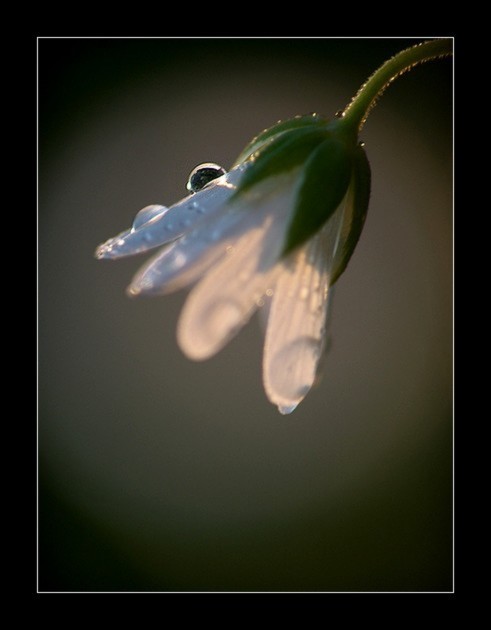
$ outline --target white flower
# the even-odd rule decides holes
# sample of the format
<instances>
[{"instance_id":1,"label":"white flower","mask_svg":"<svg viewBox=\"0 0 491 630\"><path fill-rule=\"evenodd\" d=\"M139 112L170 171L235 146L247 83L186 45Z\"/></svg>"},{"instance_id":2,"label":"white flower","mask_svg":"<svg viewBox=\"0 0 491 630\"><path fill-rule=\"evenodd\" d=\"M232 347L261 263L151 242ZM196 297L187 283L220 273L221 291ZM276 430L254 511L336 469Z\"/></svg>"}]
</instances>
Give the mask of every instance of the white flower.
<instances>
[{"instance_id":1,"label":"white flower","mask_svg":"<svg viewBox=\"0 0 491 630\"><path fill-rule=\"evenodd\" d=\"M113 258L141 252L163 245L162 250L141 269L128 289L130 295L163 294L193 285L178 325L178 342L184 353L192 359L202 360L213 356L246 324L258 307L269 308L263 359L263 381L268 398L283 414L292 412L313 385L324 344L326 312L330 288L346 268L363 228L370 194L370 167L358 135L377 100L395 79L420 63L452 54L451 39L424 42L400 52L383 64L363 85L347 107L330 121L316 114L295 117L263 131L243 150L229 174L209 162L192 172L187 188L192 194L170 208L158 205L148 206L138 213L131 229L101 245L96 252L98 258Z\"/></svg>"},{"instance_id":2,"label":"white flower","mask_svg":"<svg viewBox=\"0 0 491 630\"><path fill-rule=\"evenodd\" d=\"M258 308L268 309L263 362L263 382L268 399L284 414L292 412L303 399L314 383L325 340L325 323L330 287L344 269L361 230L368 201L369 173L366 185L360 185L360 160L350 161L340 203L326 213L329 218L309 230L292 241L292 225L298 224L299 198L307 186L310 170L317 176L319 159L309 171L308 166L314 160L301 159L299 164L275 167L272 172L251 180L251 170L259 164L257 146L265 146L271 155L275 138L293 135L286 132L268 135L262 144L255 138L244 161L171 207L149 206L138 213L131 229L108 241L97 249L96 257L110 259L146 251L157 246L164 246L138 272L128 289L130 295L162 295L193 285L178 322L177 339L182 350L190 359L203 360L214 355L245 325ZM362 148L356 147L353 153L362 154L363 168L368 168ZM316 152L311 147L308 156Z\"/></svg>"}]
</instances>

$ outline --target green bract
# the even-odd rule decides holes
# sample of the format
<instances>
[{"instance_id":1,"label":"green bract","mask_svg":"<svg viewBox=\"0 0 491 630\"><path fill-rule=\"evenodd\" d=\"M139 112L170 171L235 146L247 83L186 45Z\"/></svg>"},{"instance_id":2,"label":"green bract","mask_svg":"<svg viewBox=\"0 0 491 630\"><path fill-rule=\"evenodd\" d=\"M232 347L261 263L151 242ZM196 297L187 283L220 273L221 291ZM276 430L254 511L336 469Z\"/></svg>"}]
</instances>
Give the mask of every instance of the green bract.
<instances>
[{"instance_id":1,"label":"green bract","mask_svg":"<svg viewBox=\"0 0 491 630\"><path fill-rule=\"evenodd\" d=\"M340 248L336 254L331 280L332 286L344 271L357 244L363 228L368 208L370 192L371 174L369 163L364 150L362 146L358 146L354 153L352 177L347 194L348 195L340 241Z\"/></svg>"},{"instance_id":2,"label":"green bract","mask_svg":"<svg viewBox=\"0 0 491 630\"><path fill-rule=\"evenodd\" d=\"M235 164L247 161L249 165L231 201L249 191L265 179L297 169L299 178L293 212L282 251L284 257L317 233L343 202L345 207L340 240L340 249L336 256L332 283L336 280L345 269L361 233L367 210L370 191L370 168L364 151L353 133L347 133L342 119L330 121L316 114L310 114L279 123L259 134L241 153Z\"/></svg>"},{"instance_id":3,"label":"green bract","mask_svg":"<svg viewBox=\"0 0 491 630\"><path fill-rule=\"evenodd\" d=\"M314 113L295 117L285 121L280 121L271 127L264 130L254 138L243 150L234 163L234 167L248 159L253 153L261 148L266 144L273 141L279 134L296 129L307 127L311 129L317 126L325 127L329 121L324 117L318 114Z\"/></svg>"},{"instance_id":4,"label":"green bract","mask_svg":"<svg viewBox=\"0 0 491 630\"><path fill-rule=\"evenodd\" d=\"M315 125L297 128L275 135L271 141L264 141L260 148L253 152L248 159L250 164L245 172L237 189L235 196L239 196L266 178L286 172L305 163L314 150L330 136L325 127Z\"/></svg>"},{"instance_id":5,"label":"green bract","mask_svg":"<svg viewBox=\"0 0 491 630\"><path fill-rule=\"evenodd\" d=\"M314 235L334 213L346 194L352 173L352 152L341 139L330 134L309 156L303 168L302 179L295 203L295 210L288 231L283 253L288 253Z\"/></svg>"}]
</instances>

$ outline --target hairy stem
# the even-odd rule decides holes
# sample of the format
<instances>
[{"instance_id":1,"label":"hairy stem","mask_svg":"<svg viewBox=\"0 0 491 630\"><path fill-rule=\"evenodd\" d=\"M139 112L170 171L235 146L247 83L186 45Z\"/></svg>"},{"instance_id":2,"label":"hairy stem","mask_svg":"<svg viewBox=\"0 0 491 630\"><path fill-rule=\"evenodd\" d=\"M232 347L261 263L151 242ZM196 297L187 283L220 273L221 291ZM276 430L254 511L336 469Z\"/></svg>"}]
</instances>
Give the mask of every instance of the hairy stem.
<instances>
[{"instance_id":1,"label":"hairy stem","mask_svg":"<svg viewBox=\"0 0 491 630\"><path fill-rule=\"evenodd\" d=\"M452 55L452 39L438 39L421 43L400 52L387 61L377 70L371 76L362 86L341 115L341 119L346 126L360 131L364 124L370 112L387 87L397 78L417 65L427 61L446 57Z\"/></svg>"}]
</instances>

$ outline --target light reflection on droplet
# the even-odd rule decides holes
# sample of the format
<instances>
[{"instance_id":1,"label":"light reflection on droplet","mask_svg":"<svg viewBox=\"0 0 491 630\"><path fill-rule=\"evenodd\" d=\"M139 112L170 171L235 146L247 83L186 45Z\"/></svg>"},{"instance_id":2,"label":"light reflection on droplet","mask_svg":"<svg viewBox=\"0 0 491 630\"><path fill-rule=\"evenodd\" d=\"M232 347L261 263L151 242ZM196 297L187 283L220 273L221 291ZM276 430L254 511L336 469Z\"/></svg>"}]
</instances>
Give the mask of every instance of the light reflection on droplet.
<instances>
[{"instance_id":1,"label":"light reflection on droplet","mask_svg":"<svg viewBox=\"0 0 491 630\"><path fill-rule=\"evenodd\" d=\"M193 194L199 191L212 181L226 174L226 170L217 164L209 162L211 163L204 163L199 165L192 170L190 174L186 185L186 189Z\"/></svg>"}]
</instances>

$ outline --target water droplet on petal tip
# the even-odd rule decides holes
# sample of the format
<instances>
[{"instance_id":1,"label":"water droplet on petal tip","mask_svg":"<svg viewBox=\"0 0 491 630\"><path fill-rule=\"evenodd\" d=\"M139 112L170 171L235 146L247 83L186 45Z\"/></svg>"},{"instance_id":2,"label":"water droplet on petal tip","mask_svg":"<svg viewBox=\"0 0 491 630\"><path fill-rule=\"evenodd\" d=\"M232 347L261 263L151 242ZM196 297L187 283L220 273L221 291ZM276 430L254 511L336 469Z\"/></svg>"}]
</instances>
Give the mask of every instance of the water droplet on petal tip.
<instances>
[{"instance_id":1,"label":"water droplet on petal tip","mask_svg":"<svg viewBox=\"0 0 491 630\"><path fill-rule=\"evenodd\" d=\"M126 290L127 295L130 297L134 297L140 294L141 292L141 288L136 285L130 285Z\"/></svg>"},{"instance_id":2,"label":"water droplet on petal tip","mask_svg":"<svg viewBox=\"0 0 491 630\"><path fill-rule=\"evenodd\" d=\"M298 405L296 404L292 404L294 405L279 405L278 408L279 413L283 415L288 415L292 413L296 408Z\"/></svg>"}]
</instances>

